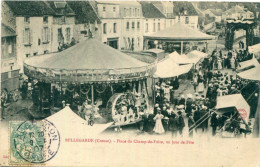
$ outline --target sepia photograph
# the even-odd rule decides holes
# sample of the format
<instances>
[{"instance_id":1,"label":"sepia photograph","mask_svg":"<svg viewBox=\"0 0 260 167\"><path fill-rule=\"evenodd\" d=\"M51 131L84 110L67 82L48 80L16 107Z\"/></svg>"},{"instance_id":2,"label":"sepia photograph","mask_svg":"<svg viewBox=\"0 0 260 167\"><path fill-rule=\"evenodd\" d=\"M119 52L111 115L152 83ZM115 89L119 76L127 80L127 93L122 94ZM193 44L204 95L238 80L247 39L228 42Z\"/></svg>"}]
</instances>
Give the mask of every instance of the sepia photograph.
<instances>
[{"instance_id":1,"label":"sepia photograph","mask_svg":"<svg viewBox=\"0 0 260 167\"><path fill-rule=\"evenodd\" d=\"M241 1L178 1L108 0L62 0L58 1L42 0L33 1L1 0L1 64L0 157L0 166L174 166L196 167L200 166L211 167L241 166L256 167L260 165L260 97L260 3ZM237 157L230 160L229 156Z\"/></svg>"}]
</instances>

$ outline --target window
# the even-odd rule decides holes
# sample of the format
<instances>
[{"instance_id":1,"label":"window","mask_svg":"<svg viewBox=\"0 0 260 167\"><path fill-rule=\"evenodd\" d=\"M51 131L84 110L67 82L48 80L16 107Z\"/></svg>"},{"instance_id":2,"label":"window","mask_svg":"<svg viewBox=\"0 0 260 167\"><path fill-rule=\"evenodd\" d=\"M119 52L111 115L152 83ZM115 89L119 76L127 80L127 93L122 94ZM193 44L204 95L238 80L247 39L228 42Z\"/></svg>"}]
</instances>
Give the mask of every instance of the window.
<instances>
[{"instance_id":1,"label":"window","mask_svg":"<svg viewBox=\"0 0 260 167\"><path fill-rule=\"evenodd\" d=\"M26 58L30 57L30 54L26 54Z\"/></svg>"},{"instance_id":2,"label":"window","mask_svg":"<svg viewBox=\"0 0 260 167\"><path fill-rule=\"evenodd\" d=\"M48 27L44 27L43 29L42 36L42 42L49 42L50 40L50 32Z\"/></svg>"},{"instance_id":3,"label":"window","mask_svg":"<svg viewBox=\"0 0 260 167\"><path fill-rule=\"evenodd\" d=\"M113 25L113 32L116 33L117 31L117 24L115 22Z\"/></svg>"},{"instance_id":4,"label":"window","mask_svg":"<svg viewBox=\"0 0 260 167\"><path fill-rule=\"evenodd\" d=\"M158 31L160 31L160 23L158 23Z\"/></svg>"},{"instance_id":5,"label":"window","mask_svg":"<svg viewBox=\"0 0 260 167\"><path fill-rule=\"evenodd\" d=\"M9 44L8 47L8 54L12 54L12 51L13 49L11 44Z\"/></svg>"},{"instance_id":6,"label":"window","mask_svg":"<svg viewBox=\"0 0 260 167\"><path fill-rule=\"evenodd\" d=\"M124 9L124 15L126 18L127 15L127 11L125 7Z\"/></svg>"},{"instance_id":7,"label":"window","mask_svg":"<svg viewBox=\"0 0 260 167\"><path fill-rule=\"evenodd\" d=\"M135 22L132 22L132 29L136 28L135 27Z\"/></svg>"},{"instance_id":8,"label":"window","mask_svg":"<svg viewBox=\"0 0 260 167\"><path fill-rule=\"evenodd\" d=\"M37 52L33 53L33 55L35 56L39 53Z\"/></svg>"},{"instance_id":9,"label":"window","mask_svg":"<svg viewBox=\"0 0 260 167\"><path fill-rule=\"evenodd\" d=\"M107 32L107 24L105 22L103 25L103 34L106 34Z\"/></svg>"},{"instance_id":10,"label":"window","mask_svg":"<svg viewBox=\"0 0 260 167\"><path fill-rule=\"evenodd\" d=\"M43 23L48 23L48 16L44 16L43 19Z\"/></svg>"},{"instance_id":11,"label":"window","mask_svg":"<svg viewBox=\"0 0 260 167\"><path fill-rule=\"evenodd\" d=\"M140 16L139 9L137 9L137 16Z\"/></svg>"},{"instance_id":12,"label":"window","mask_svg":"<svg viewBox=\"0 0 260 167\"><path fill-rule=\"evenodd\" d=\"M66 28L66 41L70 41L70 34L71 36L70 28Z\"/></svg>"},{"instance_id":13,"label":"window","mask_svg":"<svg viewBox=\"0 0 260 167\"><path fill-rule=\"evenodd\" d=\"M135 18L137 15L137 8L135 8Z\"/></svg>"},{"instance_id":14,"label":"window","mask_svg":"<svg viewBox=\"0 0 260 167\"><path fill-rule=\"evenodd\" d=\"M185 24L189 24L189 17L185 17Z\"/></svg>"},{"instance_id":15,"label":"window","mask_svg":"<svg viewBox=\"0 0 260 167\"><path fill-rule=\"evenodd\" d=\"M26 23L30 23L30 17L26 16L25 18L24 16L24 22Z\"/></svg>"},{"instance_id":16,"label":"window","mask_svg":"<svg viewBox=\"0 0 260 167\"><path fill-rule=\"evenodd\" d=\"M126 28L128 31L130 26L129 22L127 22L126 27Z\"/></svg>"},{"instance_id":17,"label":"window","mask_svg":"<svg viewBox=\"0 0 260 167\"><path fill-rule=\"evenodd\" d=\"M132 9L130 7L129 14L130 18L132 15Z\"/></svg>"},{"instance_id":18,"label":"window","mask_svg":"<svg viewBox=\"0 0 260 167\"><path fill-rule=\"evenodd\" d=\"M116 12L116 7L113 7L113 12Z\"/></svg>"},{"instance_id":19,"label":"window","mask_svg":"<svg viewBox=\"0 0 260 167\"><path fill-rule=\"evenodd\" d=\"M148 27L148 23L146 23L145 30L145 32L148 32L149 31Z\"/></svg>"},{"instance_id":20,"label":"window","mask_svg":"<svg viewBox=\"0 0 260 167\"><path fill-rule=\"evenodd\" d=\"M137 29L141 28L140 27L140 22L138 20L137 25Z\"/></svg>"},{"instance_id":21,"label":"window","mask_svg":"<svg viewBox=\"0 0 260 167\"><path fill-rule=\"evenodd\" d=\"M156 31L155 24L154 22L153 24L153 32L155 32Z\"/></svg>"},{"instance_id":22,"label":"window","mask_svg":"<svg viewBox=\"0 0 260 167\"><path fill-rule=\"evenodd\" d=\"M139 48L140 46L140 37L137 37L138 45Z\"/></svg>"},{"instance_id":23,"label":"window","mask_svg":"<svg viewBox=\"0 0 260 167\"><path fill-rule=\"evenodd\" d=\"M24 30L23 39L23 43L26 44L30 44L31 40L31 35L30 30L31 29L27 28Z\"/></svg>"},{"instance_id":24,"label":"window","mask_svg":"<svg viewBox=\"0 0 260 167\"><path fill-rule=\"evenodd\" d=\"M104 13L106 11L106 7L104 5L103 10Z\"/></svg>"}]
</instances>

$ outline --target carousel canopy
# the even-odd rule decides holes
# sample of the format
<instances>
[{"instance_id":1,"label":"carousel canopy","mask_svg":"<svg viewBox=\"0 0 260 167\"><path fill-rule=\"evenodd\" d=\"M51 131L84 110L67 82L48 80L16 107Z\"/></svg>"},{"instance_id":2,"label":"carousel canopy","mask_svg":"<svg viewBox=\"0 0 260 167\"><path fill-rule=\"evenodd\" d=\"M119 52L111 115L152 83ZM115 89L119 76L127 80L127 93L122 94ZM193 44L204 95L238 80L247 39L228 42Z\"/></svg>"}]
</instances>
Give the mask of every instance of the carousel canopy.
<instances>
[{"instance_id":1,"label":"carousel canopy","mask_svg":"<svg viewBox=\"0 0 260 167\"><path fill-rule=\"evenodd\" d=\"M189 72L192 67L192 65L191 64L180 66L173 61L170 57L168 57L164 59L157 63L157 69L154 75L154 78L169 78L181 75Z\"/></svg>"},{"instance_id":2,"label":"carousel canopy","mask_svg":"<svg viewBox=\"0 0 260 167\"><path fill-rule=\"evenodd\" d=\"M193 41L210 40L215 39L215 37L210 35L208 35L198 30L193 29L189 27L186 25L180 23L176 23L171 27L157 32L149 35L145 35L144 38L158 40L162 40L181 41Z\"/></svg>"},{"instance_id":3,"label":"carousel canopy","mask_svg":"<svg viewBox=\"0 0 260 167\"><path fill-rule=\"evenodd\" d=\"M59 76L61 81L69 81L67 82L75 81L79 82L102 81L121 80L135 78L140 78L145 76L150 69L152 65L138 60L109 46L104 44L96 39L91 38L81 42L61 52L45 55L32 57L27 59L24 63L26 75L36 78L44 78L44 76L50 77L51 76L50 80L54 80L59 81ZM64 76L69 76L67 78Z\"/></svg>"},{"instance_id":4,"label":"carousel canopy","mask_svg":"<svg viewBox=\"0 0 260 167\"><path fill-rule=\"evenodd\" d=\"M222 109L234 107L239 111L237 112L243 112L244 115L246 111L246 117L245 121L249 121L248 120L250 113L250 107L246 101L241 94L231 94L233 95L219 96L218 95L216 107L217 111L215 111L219 114L223 114L230 111L228 110L224 110Z\"/></svg>"},{"instance_id":5,"label":"carousel canopy","mask_svg":"<svg viewBox=\"0 0 260 167\"><path fill-rule=\"evenodd\" d=\"M238 76L244 79L259 81L260 81L260 72L259 74L260 69L260 65L257 66L251 69L241 72L237 74Z\"/></svg>"},{"instance_id":6,"label":"carousel canopy","mask_svg":"<svg viewBox=\"0 0 260 167\"><path fill-rule=\"evenodd\" d=\"M113 122L106 124L94 124L93 126L89 126L86 121L76 114L67 106L68 107L66 107L58 112L46 118L46 119L54 124L59 131L61 135L71 136L71 134L75 135L76 132L78 136L92 135L97 135L113 124ZM75 127L77 127L77 131L75 131Z\"/></svg>"},{"instance_id":7,"label":"carousel canopy","mask_svg":"<svg viewBox=\"0 0 260 167\"><path fill-rule=\"evenodd\" d=\"M70 70L83 69L110 69L131 68L142 67L147 66L147 64L138 60L111 47L102 43L95 39L89 39L77 44L61 52L56 53L48 55L38 56L30 58L25 64L30 65L37 67L47 68L54 69L66 69Z\"/></svg>"},{"instance_id":8,"label":"carousel canopy","mask_svg":"<svg viewBox=\"0 0 260 167\"><path fill-rule=\"evenodd\" d=\"M250 60L244 61L239 63L238 71L239 69L239 71L250 67L255 67L259 65L259 63L257 59L253 56L254 57Z\"/></svg>"},{"instance_id":9,"label":"carousel canopy","mask_svg":"<svg viewBox=\"0 0 260 167\"><path fill-rule=\"evenodd\" d=\"M175 63L180 64L197 64L202 58L203 57L197 56L196 56L193 54L191 54L188 56L184 54L183 55L179 55L176 51L170 54L169 55L169 56Z\"/></svg>"},{"instance_id":10,"label":"carousel canopy","mask_svg":"<svg viewBox=\"0 0 260 167\"><path fill-rule=\"evenodd\" d=\"M260 43L257 44L252 46L249 46L248 48L250 53L252 53L256 54L260 53Z\"/></svg>"}]
</instances>

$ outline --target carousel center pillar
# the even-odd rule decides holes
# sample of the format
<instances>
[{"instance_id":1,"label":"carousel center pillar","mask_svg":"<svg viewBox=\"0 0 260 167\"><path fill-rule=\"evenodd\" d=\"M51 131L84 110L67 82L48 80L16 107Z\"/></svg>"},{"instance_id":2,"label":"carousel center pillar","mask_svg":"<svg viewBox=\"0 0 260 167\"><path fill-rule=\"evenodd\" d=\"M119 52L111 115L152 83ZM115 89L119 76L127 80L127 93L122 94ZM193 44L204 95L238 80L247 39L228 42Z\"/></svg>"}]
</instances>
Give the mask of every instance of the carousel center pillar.
<instances>
[{"instance_id":1,"label":"carousel center pillar","mask_svg":"<svg viewBox=\"0 0 260 167\"><path fill-rule=\"evenodd\" d=\"M94 104L94 84L92 84L91 87L91 100L93 106Z\"/></svg>"},{"instance_id":2,"label":"carousel center pillar","mask_svg":"<svg viewBox=\"0 0 260 167\"><path fill-rule=\"evenodd\" d=\"M181 56L183 53L183 41L181 41Z\"/></svg>"}]
</instances>

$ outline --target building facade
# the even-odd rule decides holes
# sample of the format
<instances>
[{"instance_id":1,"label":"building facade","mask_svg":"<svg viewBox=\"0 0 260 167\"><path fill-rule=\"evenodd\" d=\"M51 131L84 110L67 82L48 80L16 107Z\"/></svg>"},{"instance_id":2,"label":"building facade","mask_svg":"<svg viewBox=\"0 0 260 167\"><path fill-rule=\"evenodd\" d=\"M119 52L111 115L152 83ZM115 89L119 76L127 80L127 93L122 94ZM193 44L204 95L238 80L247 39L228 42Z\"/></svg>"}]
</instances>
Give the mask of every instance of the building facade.
<instances>
[{"instance_id":1,"label":"building facade","mask_svg":"<svg viewBox=\"0 0 260 167\"><path fill-rule=\"evenodd\" d=\"M6 1L2 3L2 8L4 12L8 14L6 17L3 17L3 20L7 20L8 24L14 27L17 36L16 40L16 44L17 62L20 72L23 72L23 61L30 56L34 56L47 53L52 51L52 42L51 40L52 36L52 32L53 16L54 12L43 2L29 1L31 2L22 1L24 2L14 1ZM34 12L29 12L31 8L35 8Z\"/></svg>"}]
</instances>

